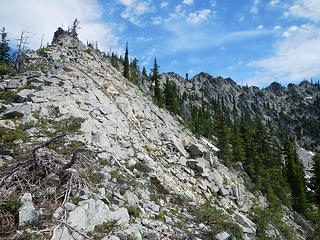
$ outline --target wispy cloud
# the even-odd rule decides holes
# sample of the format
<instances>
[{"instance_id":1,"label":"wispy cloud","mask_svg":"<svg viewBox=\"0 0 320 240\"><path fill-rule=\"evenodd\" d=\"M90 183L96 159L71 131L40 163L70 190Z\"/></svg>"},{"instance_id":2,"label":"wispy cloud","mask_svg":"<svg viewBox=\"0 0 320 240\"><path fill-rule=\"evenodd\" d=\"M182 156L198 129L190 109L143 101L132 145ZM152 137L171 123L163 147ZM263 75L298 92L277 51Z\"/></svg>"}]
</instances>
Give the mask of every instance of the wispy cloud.
<instances>
[{"instance_id":1,"label":"wispy cloud","mask_svg":"<svg viewBox=\"0 0 320 240\"><path fill-rule=\"evenodd\" d=\"M169 6L171 4L167 1L164 1L160 3L160 8L165 8Z\"/></svg>"},{"instance_id":2,"label":"wispy cloud","mask_svg":"<svg viewBox=\"0 0 320 240\"><path fill-rule=\"evenodd\" d=\"M0 22L8 29L10 40L17 39L22 30L26 30L32 33L30 40L29 38L30 47L35 49L39 47L42 35L44 34L44 43L51 42L53 36L53 32L60 26L67 28L76 17L80 20L80 25L79 36L82 41L98 41L100 48L107 50L117 47L118 39L113 30L113 25L105 22L102 17L103 13L103 7L95 0L67 0L69 1L59 0L52 1L46 0L39 1L37 0L30 0L26 1L20 0L11 0L1 5L0 12Z\"/></svg>"},{"instance_id":3,"label":"wispy cloud","mask_svg":"<svg viewBox=\"0 0 320 240\"><path fill-rule=\"evenodd\" d=\"M251 7L250 12L254 14L257 14L259 10L259 8L260 0L254 0Z\"/></svg>"},{"instance_id":4,"label":"wispy cloud","mask_svg":"<svg viewBox=\"0 0 320 240\"><path fill-rule=\"evenodd\" d=\"M320 52L320 37L319 39L320 29L313 25L307 25L306 24L299 26L292 26L282 33L282 38L276 48L273 56L249 62L249 66L257 69L258 71L254 76L247 81L247 83L259 85L266 81L295 82L311 77L320 76L320 62L317 53Z\"/></svg>"},{"instance_id":5,"label":"wispy cloud","mask_svg":"<svg viewBox=\"0 0 320 240\"><path fill-rule=\"evenodd\" d=\"M189 15L187 19L189 23L196 24L206 20L210 15L211 11L210 9L203 9L198 11L190 13L189 14Z\"/></svg>"},{"instance_id":6,"label":"wispy cloud","mask_svg":"<svg viewBox=\"0 0 320 240\"><path fill-rule=\"evenodd\" d=\"M285 12L285 16L290 17L296 17L305 18L318 22L320 21L320 4L319 0L299 0Z\"/></svg>"},{"instance_id":7,"label":"wispy cloud","mask_svg":"<svg viewBox=\"0 0 320 240\"><path fill-rule=\"evenodd\" d=\"M183 0L183 2L181 3L188 5L192 5L194 2L194 0Z\"/></svg>"},{"instance_id":8,"label":"wispy cloud","mask_svg":"<svg viewBox=\"0 0 320 240\"><path fill-rule=\"evenodd\" d=\"M121 17L126 20L137 26L142 26L144 25L142 21L141 16L146 13L152 11L152 6L150 2L149 1L133 0L120 0L120 3L125 6L125 8L123 12L121 13Z\"/></svg>"}]
</instances>

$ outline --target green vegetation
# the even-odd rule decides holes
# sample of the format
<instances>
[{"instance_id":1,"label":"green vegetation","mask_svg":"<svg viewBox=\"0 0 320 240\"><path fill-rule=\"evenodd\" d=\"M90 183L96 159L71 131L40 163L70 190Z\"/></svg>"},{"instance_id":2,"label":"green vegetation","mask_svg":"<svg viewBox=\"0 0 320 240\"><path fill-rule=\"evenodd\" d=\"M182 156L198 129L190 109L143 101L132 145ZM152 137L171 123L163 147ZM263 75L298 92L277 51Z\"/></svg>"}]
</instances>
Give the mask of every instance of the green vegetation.
<instances>
[{"instance_id":1,"label":"green vegetation","mask_svg":"<svg viewBox=\"0 0 320 240\"><path fill-rule=\"evenodd\" d=\"M155 57L153 69L152 70L151 81L154 85L154 92L153 97L155 104L159 105L157 106L162 106L163 104L163 99L161 93L160 84L159 79L160 81L159 66L157 63L157 61Z\"/></svg>"},{"instance_id":2,"label":"green vegetation","mask_svg":"<svg viewBox=\"0 0 320 240\"><path fill-rule=\"evenodd\" d=\"M16 199L14 199L9 201L1 202L0 205L0 211L8 212L14 215L18 212L18 209L22 206L18 198Z\"/></svg>"},{"instance_id":3,"label":"green vegetation","mask_svg":"<svg viewBox=\"0 0 320 240\"><path fill-rule=\"evenodd\" d=\"M107 221L99 225L96 225L94 229L94 233L110 233L116 226L117 228L117 221L115 220L111 220L113 221Z\"/></svg>"},{"instance_id":4,"label":"green vegetation","mask_svg":"<svg viewBox=\"0 0 320 240\"><path fill-rule=\"evenodd\" d=\"M129 215L137 218L140 217L141 212L139 208L140 207L129 205L127 206L126 207L128 211Z\"/></svg>"},{"instance_id":5,"label":"green vegetation","mask_svg":"<svg viewBox=\"0 0 320 240\"><path fill-rule=\"evenodd\" d=\"M125 55L123 66L124 64L123 76L128 79L129 79L130 75L129 62L128 44L127 42L126 46Z\"/></svg>"},{"instance_id":6,"label":"green vegetation","mask_svg":"<svg viewBox=\"0 0 320 240\"><path fill-rule=\"evenodd\" d=\"M191 213L194 215L195 219L194 219L196 223L203 223L208 226L209 226L209 230L206 234L206 239L214 239L215 235L222 231L226 231L227 232L235 238L238 239L242 239L242 231L239 225L235 224L230 218L230 217L214 207L211 206L206 204L196 208L192 209L191 208Z\"/></svg>"},{"instance_id":7,"label":"green vegetation","mask_svg":"<svg viewBox=\"0 0 320 240\"><path fill-rule=\"evenodd\" d=\"M14 144L14 141L22 139L20 140L24 141L24 142L28 140L28 136L25 130L26 130L25 126L24 125L20 125L22 126L18 126L15 130L2 127L0 127L0 145L2 144L6 146L9 146Z\"/></svg>"},{"instance_id":8,"label":"green vegetation","mask_svg":"<svg viewBox=\"0 0 320 240\"><path fill-rule=\"evenodd\" d=\"M311 179L311 182L310 187L314 192L314 202L320 205L320 155L318 152L313 158L314 164L312 168L312 171L313 175Z\"/></svg>"},{"instance_id":9,"label":"green vegetation","mask_svg":"<svg viewBox=\"0 0 320 240\"><path fill-rule=\"evenodd\" d=\"M166 212L165 211L161 211L156 215L156 219L159 220L164 221L165 220Z\"/></svg>"}]
</instances>

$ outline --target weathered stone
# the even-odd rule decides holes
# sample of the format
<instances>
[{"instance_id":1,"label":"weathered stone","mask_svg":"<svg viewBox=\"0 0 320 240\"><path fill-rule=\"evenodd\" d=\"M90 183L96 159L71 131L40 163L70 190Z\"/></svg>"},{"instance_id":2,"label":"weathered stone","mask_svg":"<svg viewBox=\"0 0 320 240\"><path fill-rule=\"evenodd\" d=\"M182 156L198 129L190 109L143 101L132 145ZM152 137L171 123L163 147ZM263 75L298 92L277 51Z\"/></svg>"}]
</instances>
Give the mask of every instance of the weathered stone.
<instances>
[{"instance_id":1,"label":"weathered stone","mask_svg":"<svg viewBox=\"0 0 320 240\"><path fill-rule=\"evenodd\" d=\"M207 151L202 145L198 144L192 143L189 147L188 149L191 155L191 156L196 157L200 157L204 155Z\"/></svg>"},{"instance_id":2,"label":"weathered stone","mask_svg":"<svg viewBox=\"0 0 320 240\"><path fill-rule=\"evenodd\" d=\"M220 188L218 192L221 196L225 196L229 195L230 191L229 190L224 188Z\"/></svg>"},{"instance_id":3,"label":"weathered stone","mask_svg":"<svg viewBox=\"0 0 320 240\"><path fill-rule=\"evenodd\" d=\"M257 225L245 216L241 214L236 212L235 214L235 218L236 222L243 226L244 228L248 228L250 233L254 233L255 232L257 227L255 226Z\"/></svg>"},{"instance_id":4,"label":"weathered stone","mask_svg":"<svg viewBox=\"0 0 320 240\"><path fill-rule=\"evenodd\" d=\"M31 193L24 193L20 200L22 206L19 210L19 225L23 225L24 224L32 221L36 219L37 215L37 214L32 201L32 197Z\"/></svg>"},{"instance_id":5,"label":"weathered stone","mask_svg":"<svg viewBox=\"0 0 320 240\"><path fill-rule=\"evenodd\" d=\"M14 96L16 102L19 102L30 101L32 96L33 96L34 90L32 89L24 89L22 90L16 94L15 98Z\"/></svg>"},{"instance_id":6,"label":"weathered stone","mask_svg":"<svg viewBox=\"0 0 320 240\"><path fill-rule=\"evenodd\" d=\"M17 117L23 117L24 115L31 114L31 106L29 105L17 105L15 106L4 113L3 115L5 118L9 118L9 119Z\"/></svg>"},{"instance_id":7,"label":"weathered stone","mask_svg":"<svg viewBox=\"0 0 320 240\"><path fill-rule=\"evenodd\" d=\"M112 236L107 236L101 239L102 240L122 240L120 238L114 235L110 235Z\"/></svg>"},{"instance_id":8,"label":"weathered stone","mask_svg":"<svg viewBox=\"0 0 320 240\"><path fill-rule=\"evenodd\" d=\"M115 220L119 223L117 224L127 224L129 222L130 218L128 211L126 208L121 208L113 212L110 212L108 216L108 220Z\"/></svg>"},{"instance_id":9,"label":"weathered stone","mask_svg":"<svg viewBox=\"0 0 320 240\"><path fill-rule=\"evenodd\" d=\"M243 172L244 170L244 168L242 162L239 161L233 164L233 168L238 171Z\"/></svg>"},{"instance_id":10,"label":"weathered stone","mask_svg":"<svg viewBox=\"0 0 320 240\"><path fill-rule=\"evenodd\" d=\"M176 148L180 153L183 157L188 157L188 153L186 151L184 147L179 140L175 139L174 138L173 143Z\"/></svg>"},{"instance_id":11,"label":"weathered stone","mask_svg":"<svg viewBox=\"0 0 320 240\"><path fill-rule=\"evenodd\" d=\"M215 236L215 239L218 240L227 240L231 239L231 237L229 233L225 232L221 232L219 233Z\"/></svg>"},{"instance_id":12,"label":"weathered stone","mask_svg":"<svg viewBox=\"0 0 320 240\"><path fill-rule=\"evenodd\" d=\"M126 191L124 195L129 205L135 206L138 205L139 201L139 199L136 194L133 193L129 191Z\"/></svg>"},{"instance_id":13,"label":"weathered stone","mask_svg":"<svg viewBox=\"0 0 320 240\"><path fill-rule=\"evenodd\" d=\"M76 207L76 205L72 203L68 202L64 204L64 208L68 211L73 211Z\"/></svg>"}]
</instances>

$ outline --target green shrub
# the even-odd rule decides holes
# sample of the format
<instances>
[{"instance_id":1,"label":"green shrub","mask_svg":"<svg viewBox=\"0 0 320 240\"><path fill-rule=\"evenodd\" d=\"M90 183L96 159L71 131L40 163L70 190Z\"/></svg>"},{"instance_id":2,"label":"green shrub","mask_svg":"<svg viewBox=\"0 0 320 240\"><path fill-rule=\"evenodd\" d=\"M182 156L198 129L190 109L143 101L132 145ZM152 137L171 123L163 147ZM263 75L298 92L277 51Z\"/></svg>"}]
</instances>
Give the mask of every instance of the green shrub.
<instances>
[{"instance_id":1,"label":"green shrub","mask_svg":"<svg viewBox=\"0 0 320 240\"><path fill-rule=\"evenodd\" d=\"M96 225L94 229L94 232L97 233L110 233L117 225L117 221L115 220L111 220L113 221L107 221L99 225Z\"/></svg>"},{"instance_id":2,"label":"green shrub","mask_svg":"<svg viewBox=\"0 0 320 240\"><path fill-rule=\"evenodd\" d=\"M156 219L159 220L164 221L165 220L166 212L165 211L161 211L156 215Z\"/></svg>"},{"instance_id":3,"label":"green shrub","mask_svg":"<svg viewBox=\"0 0 320 240\"><path fill-rule=\"evenodd\" d=\"M25 142L28 138L28 136L24 128L20 126L15 129L10 129L2 127L0 127L0 143L4 144L5 145L13 145L13 142L20 139L24 141Z\"/></svg>"},{"instance_id":4,"label":"green shrub","mask_svg":"<svg viewBox=\"0 0 320 240\"><path fill-rule=\"evenodd\" d=\"M126 207L128 211L129 215L137 218L140 217L141 212L139 208L140 207L130 205Z\"/></svg>"},{"instance_id":5,"label":"green shrub","mask_svg":"<svg viewBox=\"0 0 320 240\"><path fill-rule=\"evenodd\" d=\"M242 231L240 227L240 226L233 222L230 217L222 212L222 211L215 208L207 204L206 204L199 207L192 209L191 208L191 212L195 218L195 222L199 223L203 223L207 225L208 225L210 230L206 233L207 237L213 238L215 235L222 231L225 231L232 235L234 238L238 239L242 239Z\"/></svg>"}]
</instances>

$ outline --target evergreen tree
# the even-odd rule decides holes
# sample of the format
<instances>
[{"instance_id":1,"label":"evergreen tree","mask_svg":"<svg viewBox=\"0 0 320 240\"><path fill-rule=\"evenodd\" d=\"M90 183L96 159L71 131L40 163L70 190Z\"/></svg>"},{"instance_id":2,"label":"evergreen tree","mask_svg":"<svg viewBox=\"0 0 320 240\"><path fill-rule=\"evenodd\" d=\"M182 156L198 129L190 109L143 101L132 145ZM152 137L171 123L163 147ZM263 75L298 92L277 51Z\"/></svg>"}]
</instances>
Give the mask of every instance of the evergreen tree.
<instances>
[{"instance_id":1,"label":"evergreen tree","mask_svg":"<svg viewBox=\"0 0 320 240\"><path fill-rule=\"evenodd\" d=\"M146 68L144 66L142 70L142 75L148 79L148 74L147 76Z\"/></svg>"},{"instance_id":2,"label":"evergreen tree","mask_svg":"<svg viewBox=\"0 0 320 240\"><path fill-rule=\"evenodd\" d=\"M77 32L80 27L79 24L80 26L80 21L76 18L73 22L71 29L71 36L76 37L78 36L78 32Z\"/></svg>"},{"instance_id":3,"label":"evergreen tree","mask_svg":"<svg viewBox=\"0 0 320 240\"><path fill-rule=\"evenodd\" d=\"M175 114L179 114L180 113L180 109L179 98L176 84L172 81L168 81L170 80L167 77L164 87L164 89L163 93L164 97L164 101L166 108L170 111Z\"/></svg>"},{"instance_id":4,"label":"evergreen tree","mask_svg":"<svg viewBox=\"0 0 320 240\"><path fill-rule=\"evenodd\" d=\"M231 155L229 145L229 129L228 129L226 117L222 109L222 107L220 101L217 101L216 104L214 114L214 126L215 134L218 140L217 141L217 146L220 150L218 153L218 157L219 157L224 160L225 165L229 166L230 165Z\"/></svg>"},{"instance_id":5,"label":"evergreen tree","mask_svg":"<svg viewBox=\"0 0 320 240\"><path fill-rule=\"evenodd\" d=\"M10 56L9 52L10 50L7 37L7 33L4 27L3 27L0 33L1 37L0 48L0 76L8 73L10 69Z\"/></svg>"},{"instance_id":6,"label":"evergreen tree","mask_svg":"<svg viewBox=\"0 0 320 240\"><path fill-rule=\"evenodd\" d=\"M129 57L128 46L128 42L126 45L125 55L124 64L123 76L128 79L129 79L130 75L129 76L130 72L129 67L130 69L129 62Z\"/></svg>"},{"instance_id":7,"label":"evergreen tree","mask_svg":"<svg viewBox=\"0 0 320 240\"><path fill-rule=\"evenodd\" d=\"M135 57L132 62L130 64L130 81L137 85L138 83L138 81L137 74L139 70L138 61Z\"/></svg>"},{"instance_id":8,"label":"evergreen tree","mask_svg":"<svg viewBox=\"0 0 320 240\"><path fill-rule=\"evenodd\" d=\"M162 104L162 99L160 85L159 81L160 77L159 72L159 67L157 63L156 59L155 57L154 64L152 71L151 80L154 85L154 102L159 106L163 105Z\"/></svg>"},{"instance_id":9,"label":"evergreen tree","mask_svg":"<svg viewBox=\"0 0 320 240\"><path fill-rule=\"evenodd\" d=\"M288 139L285 144L284 149L286 157L286 171L288 182L290 186L292 192L293 204L293 209L302 214L307 214L309 205L306 195L306 183L305 183L303 167L298 158L297 152L292 141Z\"/></svg>"},{"instance_id":10,"label":"evergreen tree","mask_svg":"<svg viewBox=\"0 0 320 240\"><path fill-rule=\"evenodd\" d=\"M4 27L3 27L0 34L1 35L0 50L0 62L3 62L8 63L10 60L10 56L9 52L10 50L7 37L7 33Z\"/></svg>"},{"instance_id":11,"label":"evergreen tree","mask_svg":"<svg viewBox=\"0 0 320 240\"><path fill-rule=\"evenodd\" d=\"M314 191L315 197L315 203L319 205L320 207L320 154L316 154L313 158L314 163L312 169L313 176L312 176L311 180L311 184L310 188Z\"/></svg>"}]
</instances>

